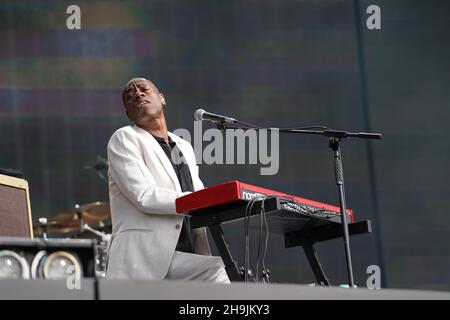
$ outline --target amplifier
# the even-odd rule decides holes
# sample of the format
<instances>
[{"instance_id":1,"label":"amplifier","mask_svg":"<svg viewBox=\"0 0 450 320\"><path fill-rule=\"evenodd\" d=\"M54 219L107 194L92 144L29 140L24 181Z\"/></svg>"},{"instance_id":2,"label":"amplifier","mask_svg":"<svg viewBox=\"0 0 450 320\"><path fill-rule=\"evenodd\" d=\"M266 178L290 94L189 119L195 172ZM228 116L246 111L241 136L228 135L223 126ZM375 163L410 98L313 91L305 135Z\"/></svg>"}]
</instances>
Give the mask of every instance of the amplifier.
<instances>
[{"instance_id":1,"label":"amplifier","mask_svg":"<svg viewBox=\"0 0 450 320\"><path fill-rule=\"evenodd\" d=\"M91 239L45 239L37 238L33 239L16 237L0 237L0 279L47 279L58 280L65 279L71 275L77 275L81 278L92 278L96 276L95 269L95 240Z\"/></svg>"},{"instance_id":2,"label":"amplifier","mask_svg":"<svg viewBox=\"0 0 450 320\"><path fill-rule=\"evenodd\" d=\"M13 237L22 237L33 238L33 233L31 211L28 183L26 180L6 175L0 174L0 236Z\"/></svg>"}]
</instances>

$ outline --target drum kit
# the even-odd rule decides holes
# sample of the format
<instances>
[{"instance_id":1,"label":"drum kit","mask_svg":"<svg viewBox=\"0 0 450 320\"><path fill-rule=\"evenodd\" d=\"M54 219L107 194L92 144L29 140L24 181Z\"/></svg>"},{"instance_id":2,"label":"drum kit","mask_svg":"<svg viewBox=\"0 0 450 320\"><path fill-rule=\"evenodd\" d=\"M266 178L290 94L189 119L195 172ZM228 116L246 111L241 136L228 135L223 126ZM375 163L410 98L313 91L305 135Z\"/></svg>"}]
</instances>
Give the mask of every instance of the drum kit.
<instances>
[{"instance_id":1,"label":"drum kit","mask_svg":"<svg viewBox=\"0 0 450 320\"><path fill-rule=\"evenodd\" d=\"M112 230L110 207L108 202L93 202L81 205L76 204L73 208L56 214L52 219L40 218L38 224L33 227L34 235L45 239L50 238L89 239L94 239L95 245L95 272L97 277L104 277L106 272L108 242L111 236ZM106 185L108 185L107 171L108 167L108 160L98 155L94 163L84 166L85 170L93 170L97 173L97 177Z\"/></svg>"},{"instance_id":2,"label":"drum kit","mask_svg":"<svg viewBox=\"0 0 450 320\"><path fill-rule=\"evenodd\" d=\"M96 275L100 277L104 277L106 270L106 266L107 244L112 232L112 228L109 203L105 202L94 202L81 205L76 204L73 208L57 214L52 219L42 218L39 219L39 223L33 227L34 234L45 239L52 238L92 239L95 239L95 251Z\"/></svg>"}]
</instances>

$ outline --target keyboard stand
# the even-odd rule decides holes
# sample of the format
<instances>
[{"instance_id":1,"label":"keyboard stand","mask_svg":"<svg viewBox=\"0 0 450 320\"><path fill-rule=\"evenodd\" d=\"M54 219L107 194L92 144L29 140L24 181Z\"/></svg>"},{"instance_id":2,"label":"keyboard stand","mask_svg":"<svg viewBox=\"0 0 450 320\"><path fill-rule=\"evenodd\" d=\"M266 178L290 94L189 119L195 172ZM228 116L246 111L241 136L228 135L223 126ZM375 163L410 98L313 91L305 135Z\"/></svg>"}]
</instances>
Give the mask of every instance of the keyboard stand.
<instances>
[{"instance_id":1,"label":"keyboard stand","mask_svg":"<svg viewBox=\"0 0 450 320\"><path fill-rule=\"evenodd\" d=\"M230 252L229 247L223 235L223 232L220 224L209 225L209 228L214 241L219 252L225 265L225 269L230 280L231 281L244 281L240 274L238 267L236 263L233 259Z\"/></svg>"},{"instance_id":2,"label":"keyboard stand","mask_svg":"<svg viewBox=\"0 0 450 320\"><path fill-rule=\"evenodd\" d=\"M338 224L334 224L332 225L326 225L307 230L298 231L285 234L285 247L289 248L297 246L302 246L309 263L319 285L329 286L330 282L327 278L317 257L314 244L320 242L334 239L342 237L342 227ZM349 235L353 235L367 233L371 233L371 224L370 220L364 220L362 221L348 224Z\"/></svg>"},{"instance_id":3,"label":"keyboard stand","mask_svg":"<svg viewBox=\"0 0 450 320\"><path fill-rule=\"evenodd\" d=\"M194 213L190 217L190 224L193 229L201 227L208 227L225 266L225 269L229 277L230 281L243 281L243 275L237 265L231 254L228 244L224 236L221 224L229 221L240 220L244 217L246 202L242 202L218 206ZM314 244L320 242L340 238L342 237L342 227L340 223L333 223L315 226L311 226L307 223L298 226L299 229L292 231L281 231L285 228L291 228L294 224L288 221L285 226L281 226L277 229L274 225L269 229L274 232L284 234L286 248L302 246L309 263L319 285L330 286L330 282L327 278L316 254ZM348 224L349 235L353 235L367 233L371 233L371 224L369 220L362 221ZM267 215L270 223L270 215L279 213L283 215L283 210L280 210L279 200L273 199L273 201L267 201L266 206L268 210ZM257 206L255 211L251 213L251 216L259 215ZM288 214L284 210L284 214Z\"/></svg>"}]
</instances>

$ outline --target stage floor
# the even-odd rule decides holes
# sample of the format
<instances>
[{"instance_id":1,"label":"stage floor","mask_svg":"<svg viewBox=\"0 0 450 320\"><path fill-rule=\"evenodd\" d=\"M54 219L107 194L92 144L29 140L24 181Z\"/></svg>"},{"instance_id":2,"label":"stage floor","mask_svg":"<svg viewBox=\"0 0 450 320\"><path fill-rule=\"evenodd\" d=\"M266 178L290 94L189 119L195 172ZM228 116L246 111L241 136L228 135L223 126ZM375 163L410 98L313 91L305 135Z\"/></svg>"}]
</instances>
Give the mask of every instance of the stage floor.
<instances>
[{"instance_id":1,"label":"stage floor","mask_svg":"<svg viewBox=\"0 0 450 320\"><path fill-rule=\"evenodd\" d=\"M450 300L450 292L387 289L371 290L362 288L354 289L348 289L336 287L315 287L293 284L255 284L233 283L228 285L207 283L170 281L137 281L98 279L83 279L79 289L69 290L65 281L51 280L0 280L0 300L18 299L55 300L66 299L100 300L117 299L182 300L343 300L429 300Z\"/></svg>"}]
</instances>

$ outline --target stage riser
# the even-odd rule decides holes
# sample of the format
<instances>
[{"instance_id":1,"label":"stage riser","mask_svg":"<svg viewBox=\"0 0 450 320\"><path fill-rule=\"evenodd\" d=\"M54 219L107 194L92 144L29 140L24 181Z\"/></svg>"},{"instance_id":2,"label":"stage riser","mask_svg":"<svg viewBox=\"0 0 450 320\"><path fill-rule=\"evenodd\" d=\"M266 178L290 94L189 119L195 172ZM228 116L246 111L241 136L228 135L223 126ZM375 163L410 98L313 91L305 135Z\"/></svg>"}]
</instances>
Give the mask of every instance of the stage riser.
<instances>
[{"instance_id":1,"label":"stage riser","mask_svg":"<svg viewBox=\"0 0 450 320\"><path fill-rule=\"evenodd\" d=\"M51 299L63 299L103 300L116 299L150 300L154 299L161 300L334 300L338 299L353 300L420 300L424 299L443 300L450 300L450 293L446 292L386 289L376 290L371 290L359 288L353 290L334 287L311 287L303 285L285 284L244 284L240 283L227 285L206 283L170 281L138 281L99 279L82 279L80 289L69 290L65 281L53 280L0 280L0 300L17 299Z\"/></svg>"}]
</instances>

